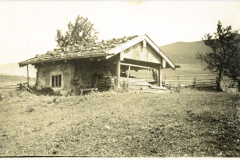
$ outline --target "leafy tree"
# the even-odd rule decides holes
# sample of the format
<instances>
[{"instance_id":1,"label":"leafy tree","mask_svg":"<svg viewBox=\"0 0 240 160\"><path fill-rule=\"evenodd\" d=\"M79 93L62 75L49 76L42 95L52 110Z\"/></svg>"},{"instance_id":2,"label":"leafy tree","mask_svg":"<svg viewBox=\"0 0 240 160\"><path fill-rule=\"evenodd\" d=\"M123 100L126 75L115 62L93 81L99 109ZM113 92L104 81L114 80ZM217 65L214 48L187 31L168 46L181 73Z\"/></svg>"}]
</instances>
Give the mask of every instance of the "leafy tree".
<instances>
[{"instance_id":1,"label":"leafy tree","mask_svg":"<svg viewBox=\"0 0 240 160\"><path fill-rule=\"evenodd\" d=\"M200 61L206 65L206 66L205 70L209 70L218 74L218 78L220 81L223 75L236 79L239 75L240 77L240 64L239 59L240 61L239 53L240 49L239 48L240 39L237 38L238 34L238 31L232 31L232 27L231 26L227 26L226 28L223 27L221 22L219 21L218 20L217 28L217 32L214 33L214 35L206 34L202 40L203 40L205 45L211 47L212 51L211 53L197 53L196 58L197 59L202 60Z\"/></svg>"},{"instance_id":2,"label":"leafy tree","mask_svg":"<svg viewBox=\"0 0 240 160\"><path fill-rule=\"evenodd\" d=\"M87 19L89 18L83 18L83 17L78 15L78 17L74 20L76 20L74 26L70 21L68 24L68 32L67 30L65 35L64 36L61 32L61 30L57 30L57 34L56 39L55 39L59 46L64 47L71 46L75 44L91 43L98 39L98 37L97 35L99 32L93 28L93 24Z\"/></svg>"}]
</instances>

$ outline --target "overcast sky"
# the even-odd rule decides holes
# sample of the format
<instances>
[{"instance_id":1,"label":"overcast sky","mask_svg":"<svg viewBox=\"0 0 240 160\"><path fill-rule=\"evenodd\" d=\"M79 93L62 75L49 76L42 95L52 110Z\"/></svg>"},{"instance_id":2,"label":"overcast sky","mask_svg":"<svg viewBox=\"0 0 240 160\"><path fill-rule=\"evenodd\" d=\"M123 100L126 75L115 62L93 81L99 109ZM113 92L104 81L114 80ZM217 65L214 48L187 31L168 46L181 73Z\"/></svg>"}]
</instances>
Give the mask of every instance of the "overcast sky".
<instances>
[{"instance_id":1,"label":"overcast sky","mask_svg":"<svg viewBox=\"0 0 240 160\"><path fill-rule=\"evenodd\" d=\"M126 36L146 34L159 46L181 41L187 42L198 41L207 33L215 33L218 20L220 20L224 26L232 25L234 30L240 29L240 2L206 1L185 1L179 2L175 1L165 2L161 1L141 2L114 1L116 2L104 1L100 2L96 1L85 2L81 1L65 2L61 1L57 2L49 1L37 2L21 1L23 2L12 1L8 2L0 2L0 64L15 62L19 62L33 57L37 54L44 54L48 51L53 50L56 45L55 38L57 29L61 29L65 33L69 21L74 22L75 18L79 15L86 17L94 24L94 28L100 30L99 39L111 39Z\"/></svg>"}]
</instances>

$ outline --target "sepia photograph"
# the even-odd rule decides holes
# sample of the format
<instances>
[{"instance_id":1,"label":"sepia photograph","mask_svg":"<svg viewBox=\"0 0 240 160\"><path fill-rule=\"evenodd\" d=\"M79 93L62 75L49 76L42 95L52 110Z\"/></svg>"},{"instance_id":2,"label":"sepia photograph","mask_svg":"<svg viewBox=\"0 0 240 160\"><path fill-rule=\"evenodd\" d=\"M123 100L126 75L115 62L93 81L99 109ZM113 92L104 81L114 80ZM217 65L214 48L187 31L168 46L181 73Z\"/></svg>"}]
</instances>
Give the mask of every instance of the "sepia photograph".
<instances>
[{"instance_id":1,"label":"sepia photograph","mask_svg":"<svg viewBox=\"0 0 240 160\"><path fill-rule=\"evenodd\" d=\"M240 6L240 1L0 1L0 158L25 157L85 157L96 158L109 157L114 158L133 157L137 158L194 157L231 157L240 158Z\"/></svg>"}]
</instances>

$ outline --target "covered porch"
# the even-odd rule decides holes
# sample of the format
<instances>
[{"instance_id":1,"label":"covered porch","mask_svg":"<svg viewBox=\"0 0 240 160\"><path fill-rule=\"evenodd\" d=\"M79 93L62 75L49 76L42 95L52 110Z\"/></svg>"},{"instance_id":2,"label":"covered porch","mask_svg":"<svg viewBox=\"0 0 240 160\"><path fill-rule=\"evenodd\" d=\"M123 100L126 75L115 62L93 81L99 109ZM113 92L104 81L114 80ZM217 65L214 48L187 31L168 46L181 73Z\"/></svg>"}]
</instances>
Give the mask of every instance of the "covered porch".
<instances>
[{"instance_id":1,"label":"covered porch","mask_svg":"<svg viewBox=\"0 0 240 160\"><path fill-rule=\"evenodd\" d=\"M127 82L130 88L137 89L141 88L145 88L145 89L153 87L152 83L156 85L153 86L158 88L165 89L163 86L162 81L162 72L163 68L166 68L166 62L163 58L161 62L161 63L152 62L127 58L121 59L121 55L116 55L116 78L115 85L120 88L120 84L124 82L126 83ZM131 72L136 72L141 71L145 70L144 75L140 75L146 77L144 78L140 78L131 76Z\"/></svg>"}]
</instances>

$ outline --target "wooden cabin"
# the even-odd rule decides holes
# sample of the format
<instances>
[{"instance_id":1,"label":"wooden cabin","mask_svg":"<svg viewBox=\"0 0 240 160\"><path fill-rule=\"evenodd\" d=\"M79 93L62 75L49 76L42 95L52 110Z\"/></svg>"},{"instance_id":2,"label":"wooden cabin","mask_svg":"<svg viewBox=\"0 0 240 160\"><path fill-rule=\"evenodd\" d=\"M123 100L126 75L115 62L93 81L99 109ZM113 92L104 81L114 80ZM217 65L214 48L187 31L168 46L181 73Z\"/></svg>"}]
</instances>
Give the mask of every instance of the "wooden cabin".
<instances>
[{"instance_id":1,"label":"wooden cabin","mask_svg":"<svg viewBox=\"0 0 240 160\"><path fill-rule=\"evenodd\" d=\"M98 42L89 44L76 45L67 47L58 47L53 50L55 51L49 51L45 54L37 55L33 58L19 63L19 67L28 66L30 64L34 65L37 70L36 77L36 85L37 89L50 88L63 94L67 94L71 92L79 95L81 89L89 89L96 88L99 90L108 90L113 85L119 87L122 80L130 79L129 74L130 70L150 70L152 69L157 70L158 84L162 88L162 70L167 68L176 69L177 67L151 39L146 35L125 37ZM121 71L126 71L125 77L121 77Z\"/></svg>"}]
</instances>

